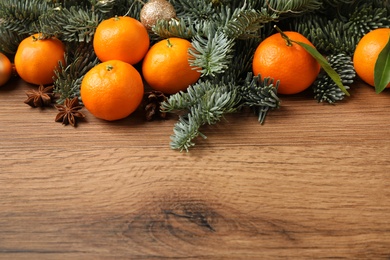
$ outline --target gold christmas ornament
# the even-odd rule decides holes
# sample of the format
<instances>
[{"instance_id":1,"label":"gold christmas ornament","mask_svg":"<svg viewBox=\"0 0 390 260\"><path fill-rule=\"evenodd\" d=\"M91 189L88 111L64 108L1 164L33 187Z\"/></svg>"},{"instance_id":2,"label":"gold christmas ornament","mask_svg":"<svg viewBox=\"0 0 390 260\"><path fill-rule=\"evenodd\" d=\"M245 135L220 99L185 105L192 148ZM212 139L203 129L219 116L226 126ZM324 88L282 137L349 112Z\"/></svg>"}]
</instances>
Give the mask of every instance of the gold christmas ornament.
<instances>
[{"instance_id":1,"label":"gold christmas ornament","mask_svg":"<svg viewBox=\"0 0 390 260\"><path fill-rule=\"evenodd\" d=\"M158 20L169 20L176 17L176 12L172 4L165 0L149 0L142 8L140 12L140 20L143 25L149 30L155 25Z\"/></svg>"}]
</instances>

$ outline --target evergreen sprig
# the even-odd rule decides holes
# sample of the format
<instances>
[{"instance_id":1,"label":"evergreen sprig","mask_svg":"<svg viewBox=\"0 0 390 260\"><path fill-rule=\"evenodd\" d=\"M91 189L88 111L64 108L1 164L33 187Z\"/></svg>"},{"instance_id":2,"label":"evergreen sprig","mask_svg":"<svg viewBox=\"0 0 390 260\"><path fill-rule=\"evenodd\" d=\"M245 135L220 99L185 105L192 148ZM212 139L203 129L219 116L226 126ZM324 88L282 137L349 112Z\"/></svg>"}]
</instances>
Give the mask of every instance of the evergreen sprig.
<instances>
[{"instance_id":1,"label":"evergreen sprig","mask_svg":"<svg viewBox=\"0 0 390 260\"><path fill-rule=\"evenodd\" d=\"M161 104L162 111L169 112L179 111L187 113L180 116L178 121L174 127L173 134L171 137L171 148L173 149L189 151L189 149L195 145L194 139L199 136L206 138L206 136L200 132L200 127L207 124L210 125L215 124L220 121L223 116L236 111L241 98L236 88L231 85L216 85L208 81L204 82L199 82L189 87L187 92L180 92L169 97L168 100Z\"/></svg>"},{"instance_id":2,"label":"evergreen sprig","mask_svg":"<svg viewBox=\"0 0 390 260\"><path fill-rule=\"evenodd\" d=\"M318 102L327 102L331 104L344 99L345 94L331 79L325 72L321 72L316 80L312 86L314 92L315 98ZM344 86L347 90L350 89L350 85L354 82L356 75L351 57L343 53L338 54L330 55L327 58L329 63L340 76L342 82Z\"/></svg>"},{"instance_id":3,"label":"evergreen sprig","mask_svg":"<svg viewBox=\"0 0 390 260\"><path fill-rule=\"evenodd\" d=\"M46 2L50 5L55 8L69 8L72 6L87 6L91 3L90 2L89 0L47 0Z\"/></svg>"},{"instance_id":4,"label":"evergreen sprig","mask_svg":"<svg viewBox=\"0 0 390 260\"><path fill-rule=\"evenodd\" d=\"M265 3L268 8L274 12L280 15L289 15L290 17L294 15L301 15L304 13L312 12L318 10L322 7L322 1L316 0L292 0L288 1L272 0L266 0Z\"/></svg>"},{"instance_id":5,"label":"evergreen sprig","mask_svg":"<svg viewBox=\"0 0 390 260\"><path fill-rule=\"evenodd\" d=\"M252 70L252 66L254 53L256 49L261 41L261 38L253 38L245 40L236 40L235 43L232 61L227 70L225 74L221 75L218 79L225 83L232 82L237 82L239 86L246 78L248 72Z\"/></svg>"},{"instance_id":6,"label":"evergreen sprig","mask_svg":"<svg viewBox=\"0 0 390 260\"><path fill-rule=\"evenodd\" d=\"M268 14L266 8L262 8L258 11L253 9L248 10L244 10L238 9L240 11L235 13L232 17L226 24L224 28L225 33L231 38L238 39L247 39L260 36L260 31L265 24L272 22L277 21L278 17L276 14L271 14L273 15Z\"/></svg>"},{"instance_id":7,"label":"evergreen sprig","mask_svg":"<svg viewBox=\"0 0 390 260\"><path fill-rule=\"evenodd\" d=\"M88 11L87 9L83 9L79 7L72 6L68 9L55 9L39 17L41 29L44 34L50 35L54 35L60 38L64 41L69 42L89 42L92 40L96 27L103 18L97 13Z\"/></svg>"},{"instance_id":8,"label":"evergreen sprig","mask_svg":"<svg viewBox=\"0 0 390 260\"><path fill-rule=\"evenodd\" d=\"M96 13L109 14L111 15L111 12L115 6L116 2L115 0L103 0L105 1L99 0L89 0L91 5L91 10Z\"/></svg>"},{"instance_id":9,"label":"evergreen sprig","mask_svg":"<svg viewBox=\"0 0 390 260\"><path fill-rule=\"evenodd\" d=\"M239 89L242 100L242 106L246 106L251 108L258 117L258 121L263 124L267 114L271 110L276 109L280 107L281 102L277 94L277 90L279 86L279 81L274 82L274 79L267 77L262 80L261 75L253 76L253 73L248 73L244 83Z\"/></svg>"},{"instance_id":10,"label":"evergreen sprig","mask_svg":"<svg viewBox=\"0 0 390 260\"><path fill-rule=\"evenodd\" d=\"M197 31L194 26L194 23L192 19L188 17L184 17L179 19L163 20L158 20L154 26L152 28L153 33L158 36L158 37L163 39L173 37L177 37L186 39L190 39L196 35L196 31Z\"/></svg>"},{"instance_id":11,"label":"evergreen sprig","mask_svg":"<svg viewBox=\"0 0 390 260\"><path fill-rule=\"evenodd\" d=\"M306 36L313 44L320 53L325 54L330 54L335 52L340 53L346 53L352 55L353 52L358 41L356 37L350 33L348 26L350 25L343 22L338 19L328 20L328 18L324 16L312 15L308 15L304 20L303 17L300 18L293 24L294 26L293 30L295 30Z\"/></svg>"},{"instance_id":12,"label":"evergreen sprig","mask_svg":"<svg viewBox=\"0 0 390 260\"><path fill-rule=\"evenodd\" d=\"M371 3L362 3L351 10L347 17L336 17L330 18L324 14L309 14L298 18L291 24L292 30L296 30L306 36L321 53L326 54L333 54L344 53L352 56L357 44L363 35L372 30L379 28L390 26L390 21L388 18L388 13L384 7L376 7Z\"/></svg>"},{"instance_id":13,"label":"evergreen sprig","mask_svg":"<svg viewBox=\"0 0 390 260\"><path fill-rule=\"evenodd\" d=\"M177 122L174 127L173 131L173 135L171 136L171 140L170 145L171 149L182 151L184 150L188 152L191 147L195 146L194 139L200 136L206 139L207 137L199 131L199 130L202 125L201 119L195 115L190 113L185 116L180 116Z\"/></svg>"},{"instance_id":14,"label":"evergreen sprig","mask_svg":"<svg viewBox=\"0 0 390 260\"><path fill-rule=\"evenodd\" d=\"M381 7L377 7L373 6L374 5L370 3L366 3L356 8L349 18L349 24L350 24L349 28L358 40L359 39L372 30L379 28L388 27L390 26L389 13L385 8Z\"/></svg>"},{"instance_id":15,"label":"evergreen sprig","mask_svg":"<svg viewBox=\"0 0 390 260\"><path fill-rule=\"evenodd\" d=\"M212 20L213 18L216 14L215 10L211 1L207 0L200 0L196 1L186 0L171 0L172 3L175 7L176 12L178 17L188 17L196 21L197 20Z\"/></svg>"},{"instance_id":16,"label":"evergreen sprig","mask_svg":"<svg viewBox=\"0 0 390 260\"><path fill-rule=\"evenodd\" d=\"M1 27L6 30L20 34L29 34L36 31L38 27L38 23L37 22L39 17L48 10L48 6L46 1L34 0L27 1L11 0L2 0L0 3L0 15Z\"/></svg>"},{"instance_id":17,"label":"evergreen sprig","mask_svg":"<svg viewBox=\"0 0 390 260\"><path fill-rule=\"evenodd\" d=\"M357 1L355 0L323 0L324 4L329 5L333 7L337 7L341 5L346 5L344 4L349 5L353 4Z\"/></svg>"},{"instance_id":18,"label":"evergreen sprig","mask_svg":"<svg viewBox=\"0 0 390 260\"><path fill-rule=\"evenodd\" d=\"M68 45L67 55L65 57L65 64L60 63L59 68L55 70L56 78L54 85L54 92L60 95L56 102L61 105L67 98L71 99L75 97L80 97L80 90L81 82L85 74L99 62L94 52L93 51L93 47L91 43L81 43L79 44L72 44Z\"/></svg>"},{"instance_id":19,"label":"evergreen sprig","mask_svg":"<svg viewBox=\"0 0 390 260\"><path fill-rule=\"evenodd\" d=\"M24 34L20 34L17 32L9 30L7 30L1 27L1 20L0 23L0 36L1 34L0 41L0 52L1 52L7 55L10 59L11 60L13 60L13 57L17 50L19 43L28 35Z\"/></svg>"},{"instance_id":20,"label":"evergreen sprig","mask_svg":"<svg viewBox=\"0 0 390 260\"><path fill-rule=\"evenodd\" d=\"M191 65L196 68L200 68L200 72L201 72L203 76L215 76L216 74L223 73L228 67L231 61L234 44L233 40L228 38L223 32L219 31L215 35L211 35L207 38L197 35L193 38L192 44L193 48L190 48L189 51L191 57L189 61Z\"/></svg>"}]
</instances>

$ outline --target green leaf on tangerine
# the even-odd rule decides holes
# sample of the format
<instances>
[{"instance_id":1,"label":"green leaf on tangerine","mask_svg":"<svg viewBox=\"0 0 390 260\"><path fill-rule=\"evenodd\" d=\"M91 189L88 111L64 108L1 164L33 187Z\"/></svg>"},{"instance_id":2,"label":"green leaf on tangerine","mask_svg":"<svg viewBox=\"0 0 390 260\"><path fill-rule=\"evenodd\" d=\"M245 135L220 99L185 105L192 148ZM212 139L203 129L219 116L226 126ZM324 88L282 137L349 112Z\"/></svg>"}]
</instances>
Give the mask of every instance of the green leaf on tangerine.
<instances>
[{"instance_id":1,"label":"green leaf on tangerine","mask_svg":"<svg viewBox=\"0 0 390 260\"><path fill-rule=\"evenodd\" d=\"M374 75L374 82L376 93L379 93L383 91L390 82L390 34L389 36L389 40L383 50L381 51L375 64Z\"/></svg>"},{"instance_id":2,"label":"green leaf on tangerine","mask_svg":"<svg viewBox=\"0 0 390 260\"><path fill-rule=\"evenodd\" d=\"M331 66L325 58L313 47L305 43L297 41L291 40L293 42L299 45L304 48L307 52L313 56L329 76L344 93L348 96L350 96L350 95L344 86L341 79L339 75Z\"/></svg>"}]
</instances>

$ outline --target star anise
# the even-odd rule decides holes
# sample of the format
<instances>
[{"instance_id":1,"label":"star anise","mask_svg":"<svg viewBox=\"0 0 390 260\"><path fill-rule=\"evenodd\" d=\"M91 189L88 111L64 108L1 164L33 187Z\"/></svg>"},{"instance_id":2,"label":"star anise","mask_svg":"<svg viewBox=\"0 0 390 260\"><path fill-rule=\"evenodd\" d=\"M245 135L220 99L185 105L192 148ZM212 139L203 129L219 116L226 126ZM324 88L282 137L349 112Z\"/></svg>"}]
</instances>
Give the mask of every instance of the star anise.
<instances>
[{"instance_id":1,"label":"star anise","mask_svg":"<svg viewBox=\"0 0 390 260\"><path fill-rule=\"evenodd\" d=\"M65 125L69 124L73 126L74 128L77 124L77 119L79 118L83 118L86 116L82 113L78 111L84 106L79 105L78 97L74 97L73 99L66 98L63 105L57 105L55 106L59 112L56 117L55 120L57 122L61 122Z\"/></svg>"},{"instance_id":2,"label":"star anise","mask_svg":"<svg viewBox=\"0 0 390 260\"><path fill-rule=\"evenodd\" d=\"M161 111L161 103L167 100L167 98L162 92L158 91L151 91L149 92L145 92L144 96L143 105L145 112L146 120L150 121L154 119L155 118L165 119L168 113Z\"/></svg>"},{"instance_id":3,"label":"star anise","mask_svg":"<svg viewBox=\"0 0 390 260\"><path fill-rule=\"evenodd\" d=\"M55 94L53 92L54 86L48 86L46 87L42 85L40 85L37 90L33 89L26 91L27 99L23 102L33 107L39 107L50 106L52 102L54 99Z\"/></svg>"}]
</instances>

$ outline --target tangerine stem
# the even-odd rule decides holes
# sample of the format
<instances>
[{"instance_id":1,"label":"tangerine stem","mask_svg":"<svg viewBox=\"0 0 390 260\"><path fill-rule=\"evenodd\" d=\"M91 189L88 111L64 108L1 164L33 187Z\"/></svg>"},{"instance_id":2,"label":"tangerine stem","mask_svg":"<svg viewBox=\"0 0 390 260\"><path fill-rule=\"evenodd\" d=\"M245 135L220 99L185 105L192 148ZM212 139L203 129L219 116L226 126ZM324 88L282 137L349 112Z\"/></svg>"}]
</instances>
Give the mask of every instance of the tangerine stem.
<instances>
[{"instance_id":1,"label":"tangerine stem","mask_svg":"<svg viewBox=\"0 0 390 260\"><path fill-rule=\"evenodd\" d=\"M114 66L110 64L109 63L106 67L106 70L109 71L113 70L114 68Z\"/></svg>"},{"instance_id":2,"label":"tangerine stem","mask_svg":"<svg viewBox=\"0 0 390 260\"><path fill-rule=\"evenodd\" d=\"M173 46L168 37L167 39L167 46L170 48Z\"/></svg>"},{"instance_id":3,"label":"tangerine stem","mask_svg":"<svg viewBox=\"0 0 390 260\"><path fill-rule=\"evenodd\" d=\"M37 33L38 37L35 37L35 35L32 35L32 38L34 42L45 39L46 38L44 38L42 33L38 33L38 35Z\"/></svg>"},{"instance_id":4,"label":"tangerine stem","mask_svg":"<svg viewBox=\"0 0 390 260\"><path fill-rule=\"evenodd\" d=\"M280 28L276 25L274 25L274 28L281 34L282 38L286 41L286 45L288 46L292 46L292 42L293 42Z\"/></svg>"}]
</instances>

